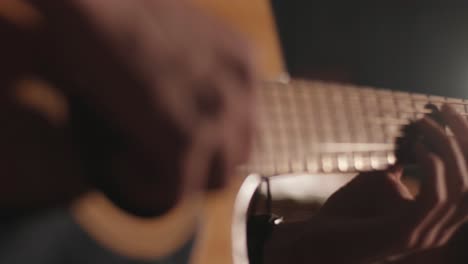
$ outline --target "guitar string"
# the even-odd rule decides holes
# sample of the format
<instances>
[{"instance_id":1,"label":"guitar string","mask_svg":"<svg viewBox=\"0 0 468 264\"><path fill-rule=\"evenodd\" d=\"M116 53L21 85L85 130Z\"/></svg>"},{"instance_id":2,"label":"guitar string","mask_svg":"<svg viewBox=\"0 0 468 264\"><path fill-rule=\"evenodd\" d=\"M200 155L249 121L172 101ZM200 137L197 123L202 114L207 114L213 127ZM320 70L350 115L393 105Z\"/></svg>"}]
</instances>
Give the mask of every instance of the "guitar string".
<instances>
[{"instance_id":1,"label":"guitar string","mask_svg":"<svg viewBox=\"0 0 468 264\"><path fill-rule=\"evenodd\" d=\"M443 103L454 105L461 114L468 116L467 108L468 102L460 99L409 93L372 88L320 82L298 81L293 81L288 84L275 84L267 83L260 91L260 102L263 118L269 125L265 126L259 135L262 139L264 152L259 155L267 156L274 153L276 157L271 160L266 171L272 174L283 172L317 171L330 172L337 171L362 170L369 169L369 163L371 168L381 168L385 164L391 164L394 160L392 145L400 127L430 112L423 107L428 103L433 103L439 106ZM351 114L345 110L353 111L361 120L355 124L361 127L356 136L364 140L355 140L356 147L365 141L369 141L369 136L363 135L367 133L372 137L379 134L378 130L370 131L369 125L380 125L380 133L384 134L387 139L383 142L390 146L387 152L374 151L372 143L368 146L368 150L360 153L347 153L341 153L331 156L327 153L308 155L321 157L307 157L306 147L321 140L340 142L337 138L356 133L350 129L342 129L347 126L342 126L340 135L335 126L328 127L330 119L343 119L343 117L337 118L337 113L348 113L348 120ZM304 156L300 159L290 157L298 148ZM300 120L307 120L308 126L301 125ZM311 125L318 120L322 127ZM374 143L383 143L379 139L374 138ZM262 160L257 157L249 166L255 165L255 160ZM344 102L348 104L350 108L339 104ZM392 131L387 131L384 127L390 127ZM311 115L319 113L318 118ZM335 111L331 115L330 108ZM369 110L379 112L373 114ZM281 162L284 168L279 168Z\"/></svg>"}]
</instances>

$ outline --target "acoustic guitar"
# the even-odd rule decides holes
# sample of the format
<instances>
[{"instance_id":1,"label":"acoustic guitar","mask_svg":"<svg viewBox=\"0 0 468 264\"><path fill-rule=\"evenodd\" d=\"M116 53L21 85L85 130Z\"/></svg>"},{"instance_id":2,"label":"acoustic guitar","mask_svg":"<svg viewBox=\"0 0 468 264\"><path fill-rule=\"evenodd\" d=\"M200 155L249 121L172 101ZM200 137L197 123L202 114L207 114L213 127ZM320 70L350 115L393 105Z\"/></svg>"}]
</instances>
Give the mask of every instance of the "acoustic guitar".
<instances>
[{"instance_id":1,"label":"acoustic guitar","mask_svg":"<svg viewBox=\"0 0 468 264\"><path fill-rule=\"evenodd\" d=\"M284 67L277 35L270 1L266 0L249 1L245 0L231 1L197 0L201 7L222 19L249 38L256 49L259 69L263 77L263 81L258 88L258 134L251 161L240 170L240 179L246 179L233 185L207 204L207 225L194 256L195 263L248 263L247 236L247 221L255 192L263 192L261 183L264 177L270 178L272 191L288 198L303 199L314 195L323 200L359 172L384 169L396 162L397 157L406 158L407 150L404 145L397 143L406 136L404 127L413 121L431 113L431 109L427 105L439 107L444 103L449 103L463 115L468 115L468 100L390 90L328 82L290 79Z\"/></svg>"},{"instance_id":2,"label":"acoustic guitar","mask_svg":"<svg viewBox=\"0 0 468 264\"><path fill-rule=\"evenodd\" d=\"M329 82L289 79L283 63L269 0L192 0L204 11L218 18L247 37L255 48L258 68L263 80L258 86L258 121L259 127L251 161L239 169L239 176L224 190L206 197L192 197L183 201L165 216L157 219L140 219L129 215L114 206L100 193L92 192L79 199L71 209L77 221L96 241L120 254L140 258L155 258L169 255L193 237L193 230L198 230L192 260L196 264L237 264L248 263L247 239L247 217L251 201L264 178L279 179L286 175L300 179L322 179L312 185L299 182L292 191L306 188L308 193L316 192L326 196L344 182L357 172L384 169L396 161L395 151L398 147L397 138L404 136L402 127L432 111L427 104L437 107L444 103L451 103L461 114L468 115L468 100L418 94ZM38 92L47 95L47 89L33 82L22 82L28 92L22 93L25 100L47 112L53 112L61 106L54 103L54 96L37 96ZM37 15L19 0L4 0L0 9L0 14L18 23L27 23ZM45 99L49 100L48 104L39 103ZM202 222L199 216L204 211Z\"/></svg>"}]
</instances>

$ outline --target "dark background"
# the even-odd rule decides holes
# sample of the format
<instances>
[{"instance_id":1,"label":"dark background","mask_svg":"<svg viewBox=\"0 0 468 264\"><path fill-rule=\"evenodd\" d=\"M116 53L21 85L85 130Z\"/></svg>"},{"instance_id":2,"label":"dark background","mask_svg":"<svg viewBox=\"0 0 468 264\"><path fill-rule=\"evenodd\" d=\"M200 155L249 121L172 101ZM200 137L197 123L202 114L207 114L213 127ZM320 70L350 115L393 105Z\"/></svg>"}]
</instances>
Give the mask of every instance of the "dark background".
<instances>
[{"instance_id":1,"label":"dark background","mask_svg":"<svg viewBox=\"0 0 468 264\"><path fill-rule=\"evenodd\" d=\"M291 76L344 81L380 87L458 97L468 98L468 1L398 0L377 1L363 0L344 1L330 0L315 1L311 0L272 0L278 24L284 53Z\"/></svg>"}]
</instances>

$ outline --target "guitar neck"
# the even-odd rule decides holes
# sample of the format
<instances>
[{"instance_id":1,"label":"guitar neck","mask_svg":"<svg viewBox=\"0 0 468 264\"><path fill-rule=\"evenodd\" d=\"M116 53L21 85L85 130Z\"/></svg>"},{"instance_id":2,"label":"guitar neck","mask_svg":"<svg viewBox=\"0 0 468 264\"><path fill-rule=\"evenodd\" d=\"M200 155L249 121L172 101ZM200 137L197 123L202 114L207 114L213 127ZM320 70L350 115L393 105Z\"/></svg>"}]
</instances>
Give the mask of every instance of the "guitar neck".
<instances>
[{"instance_id":1,"label":"guitar neck","mask_svg":"<svg viewBox=\"0 0 468 264\"><path fill-rule=\"evenodd\" d=\"M272 82L264 82L258 93L258 132L251 161L246 168L251 172L256 172L266 175L307 172L314 173L350 172L383 169L395 162L395 141L401 134L401 127L431 112L425 106L429 103L439 107L445 103L450 104L463 115L468 115L468 100L396 91L367 87L317 81L294 80L288 83Z\"/></svg>"}]
</instances>

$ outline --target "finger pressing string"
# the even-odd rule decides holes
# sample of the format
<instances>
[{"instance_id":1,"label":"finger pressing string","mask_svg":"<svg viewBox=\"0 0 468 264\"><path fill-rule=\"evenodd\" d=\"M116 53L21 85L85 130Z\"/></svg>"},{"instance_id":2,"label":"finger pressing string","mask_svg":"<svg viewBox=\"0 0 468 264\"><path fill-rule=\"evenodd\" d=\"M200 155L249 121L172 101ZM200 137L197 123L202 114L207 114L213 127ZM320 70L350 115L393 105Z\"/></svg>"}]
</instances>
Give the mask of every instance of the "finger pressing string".
<instances>
[{"instance_id":1,"label":"finger pressing string","mask_svg":"<svg viewBox=\"0 0 468 264\"><path fill-rule=\"evenodd\" d=\"M457 113L455 109L451 106L447 104L443 104L441 111L441 114L446 124L448 125L455 136L457 141L461 147L465 156L465 161L468 154L468 137L465 135L468 131L468 121L464 117Z\"/></svg>"},{"instance_id":2,"label":"finger pressing string","mask_svg":"<svg viewBox=\"0 0 468 264\"><path fill-rule=\"evenodd\" d=\"M439 125L429 118L425 117L418 123L421 133L424 135L425 139L431 146L437 155L443 160L446 170L446 183L448 187L448 191L449 199L454 200L458 199L462 191L468 187L468 180L466 164L465 160L460 147L454 139L449 137Z\"/></svg>"},{"instance_id":3,"label":"finger pressing string","mask_svg":"<svg viewBox=\"0 0 468 264\"><path fill-rule=\"evenodd\" d=\"M415 145L415 151L417 155L417 160L423 171L426 177L422 184L420 193L416 201L417 210L416 211L416 224L410 236L409 246L413 248L421 248L426 247L433 242L434 232L433 227L444 214L444 206L447 200L447 190L444 177L445 171L444 164L438 156L428 151L421 143Z\"/></svg>"},{"instance_id":4,"label":"finger pressing string","mask_svg":"<svg viewBox=\"0 0 468 264\"><path fill-rule=\"evenodd\" d=\"M468 195L466 192L458 203L453 207L455 208L454 213L452 216L443 226L437 237L438 245L444 245L463 224L467 222L468 218Z\"/></svg>"}]
</instances>

